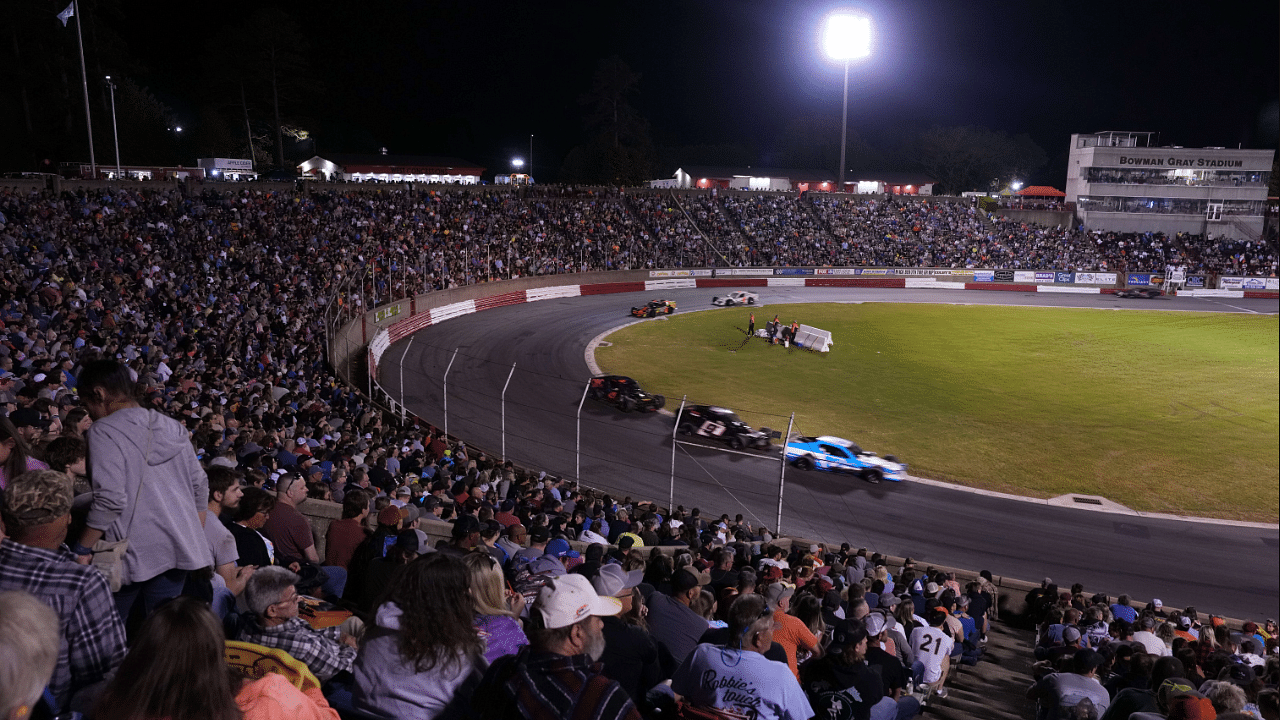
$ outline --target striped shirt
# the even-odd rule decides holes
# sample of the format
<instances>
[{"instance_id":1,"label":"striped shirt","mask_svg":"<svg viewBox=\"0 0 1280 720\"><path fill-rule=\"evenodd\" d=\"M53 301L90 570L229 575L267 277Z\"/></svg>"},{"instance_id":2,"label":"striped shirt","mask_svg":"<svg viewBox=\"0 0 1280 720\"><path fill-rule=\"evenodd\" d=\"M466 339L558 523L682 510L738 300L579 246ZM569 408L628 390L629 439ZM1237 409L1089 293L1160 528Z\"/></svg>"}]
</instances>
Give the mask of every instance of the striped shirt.
<instances>
[{"instance_id":1,"label":"striped shirt","mask_svg":"<svg viewBox=\"0 0 1280 720\"><path fill-rule=\"evenodd\" d=\"M601 674L602 664L590 660L586 654L570 656L534 651L525 646L518 654L501 657L491 666L479 688L473 695L482 716L520 718L527 720L640 720L640 716L633 702L621 685Z\"/></svg>"},{"instance_id":2,"label":"striped shirt","mask_svg":"<svg viewBox=\"0 0 1280 720\"><path fill-rule=\"evenodd\" d=\"M51 550L24 545L7 538L0 540L0 591L22 590L31 594L54 610L60 620L60 646L58 659L48 687L61 707L65 707L72 694L101 680L119 665L126 653L126 636L109 588L102 574L95 568L78 564L74 555L64 549Z\"/></svg>"}]
</instances>

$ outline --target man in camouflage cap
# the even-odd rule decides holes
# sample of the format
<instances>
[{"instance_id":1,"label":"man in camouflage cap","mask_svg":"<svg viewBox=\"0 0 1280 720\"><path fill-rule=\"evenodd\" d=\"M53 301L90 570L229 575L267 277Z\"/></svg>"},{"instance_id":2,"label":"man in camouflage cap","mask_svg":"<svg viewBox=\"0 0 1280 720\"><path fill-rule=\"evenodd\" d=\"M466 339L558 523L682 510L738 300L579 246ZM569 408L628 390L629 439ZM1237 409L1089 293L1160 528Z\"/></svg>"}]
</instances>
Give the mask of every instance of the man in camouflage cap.
<instances>
[{"instance_id":1,"label":"man in camouflage cap","mask_svg":"<svg viewBox=\"0 0 1280 720\"><path fill-rule=\"evenodd\" d=\"M84 693L82 703L76 695L97 684L118 667L126 652L125 631L106 581L98 569L78 564L75 556L63 546L71 519L72 484L69 475L51 470L35 470L11 479L4 492L3 518L8 536L0 540L0 591L21 590L28 592L53 609L59 616L61 643L57 664L49 686L61 710L83 709L93 692Z\"/></svg>"}]
</instances>

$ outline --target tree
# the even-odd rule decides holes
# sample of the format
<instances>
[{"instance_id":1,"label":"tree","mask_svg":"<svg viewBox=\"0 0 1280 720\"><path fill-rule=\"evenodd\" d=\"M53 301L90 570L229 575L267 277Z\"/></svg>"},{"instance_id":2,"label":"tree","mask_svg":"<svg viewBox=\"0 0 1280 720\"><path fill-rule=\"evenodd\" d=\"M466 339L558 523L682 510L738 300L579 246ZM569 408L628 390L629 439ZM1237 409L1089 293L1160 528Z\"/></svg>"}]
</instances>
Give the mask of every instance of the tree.
<instances>
[{"instance_id":1,"label":"tree","mask_svg":"<svg viewBox=\"0 0 1280 720\"><path fill-rule=\"evenodd\" d=\"M638 93L637 84L642 76L632 71L622 59L615 55L600 62L593 76L591 90L581 98L581 103L592 108L586 120L587 128L596 130L587 144L574 147L566 157L561 170L562 179L568 182L588 184L633 185L652 179L655 153L647 122L632 106L629 98Z\"/></svg>"},{"instance_id":2,"label":"tree","mask_svg":"<svg viewBox=\"0 0 1280 720\"><path fill-rule=\"evenodd\" d=\"M954 194L979 188L987 189L994 178L999 186L1015 179L1025 178L1047 162L1047 154L1026 135L1011 139L1004 133L977 127L944 127L936 126L920 134L914 145L914 159L919 168L937 180L941 193Z\"/></svg>"}]
</instances>

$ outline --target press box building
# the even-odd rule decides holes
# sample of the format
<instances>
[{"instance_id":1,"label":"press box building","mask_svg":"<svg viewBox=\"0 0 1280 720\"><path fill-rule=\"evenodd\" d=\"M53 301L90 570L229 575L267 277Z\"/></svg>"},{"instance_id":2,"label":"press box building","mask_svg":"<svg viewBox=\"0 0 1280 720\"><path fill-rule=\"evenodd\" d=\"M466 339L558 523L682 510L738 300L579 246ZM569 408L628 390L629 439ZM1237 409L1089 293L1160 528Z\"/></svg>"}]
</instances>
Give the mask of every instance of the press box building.
<instances>
[{"instance_id":1,"label":"press box building","mask_svg":"<svg viewBox=\"0 0 1280 720\"><path fill-rule=\"evenodd\" d=\"M1263 230L1265 204L1275 151L1271 150L1151 146L1152 132L1104 131L1095 134L1072 134L1066 185L1066 201L1075 203L1078 220L1089 230L1207 234L1242 239L1258 239Z\"/></svg>"}]
</instances>

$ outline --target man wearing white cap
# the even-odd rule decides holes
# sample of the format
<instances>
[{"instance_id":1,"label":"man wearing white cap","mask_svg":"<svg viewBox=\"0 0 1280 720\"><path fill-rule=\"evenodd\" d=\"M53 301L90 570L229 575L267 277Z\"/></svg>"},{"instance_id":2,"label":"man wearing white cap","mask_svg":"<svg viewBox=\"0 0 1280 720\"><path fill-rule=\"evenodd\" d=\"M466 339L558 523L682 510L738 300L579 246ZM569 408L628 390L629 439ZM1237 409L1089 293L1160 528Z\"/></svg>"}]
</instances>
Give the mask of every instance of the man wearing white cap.
<instances>
[{"instance_id":1,"label":"man wearing white cap","mask_svg":"<svg viewBox=\"0 0 1280 720\"><path fill-rule=\"evenodd\" d=\"M604 564L591 582L599 596L616 598L622 606L620 615L603 617L603 632L606 642L605 652L600 659L604 675L620 683L633 699L640 698L649 690L670 676L676 665L669 653L663 650L648 631L623 620L622 616L633 610L633 589L642 582L643 571L638 569L627 572L619 564Z\"/></svg>"},{"instance_id":2,"label":"man wearing white cap","mask_svg":"<svg viewBox=\"0 0 1280 720\"><path fill-rule=\"evenodd\" d=\"M634 704L620 684L602 674L603 667L599 660L606 648L602 617L617 616L623 609L617 598L600 596L585 577L572 573L548 579L533 604L525 631L531 643L517 654L502 657L490 667L473 697L479 717L525 718L530 720L566 717L588 717L597 720L639 720L640 716Z\"/></svg>"}]
</instances>

